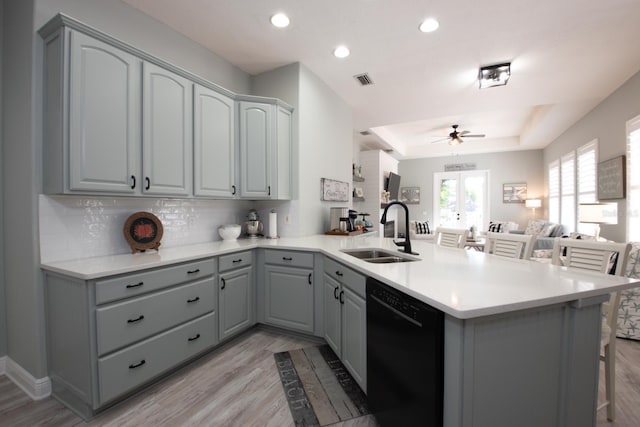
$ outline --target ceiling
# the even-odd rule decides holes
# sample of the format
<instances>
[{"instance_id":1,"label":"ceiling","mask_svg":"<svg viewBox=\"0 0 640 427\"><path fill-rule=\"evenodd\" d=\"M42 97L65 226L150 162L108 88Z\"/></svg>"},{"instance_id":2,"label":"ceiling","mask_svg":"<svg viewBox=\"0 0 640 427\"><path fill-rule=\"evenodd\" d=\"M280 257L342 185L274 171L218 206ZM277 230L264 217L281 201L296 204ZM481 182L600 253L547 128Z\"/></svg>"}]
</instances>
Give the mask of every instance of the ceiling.
<instances>
[{"instance_id":1,"label":"ceiling","mask_svg":"<svg viewBox=\"0 0 640 427\"><path fill-rule=\"evenodd\" d=\"M475 0L321 0L123 0L209 49L246 72L253 75L295 62L301 62L345 100L353 109L354 137L363 147L391 149L398 159L544 148L640 69L640 0ZM478 90L477 76L479 66L511 61L511 78L506 86ZM445 141L431 143L448 135L454 123L473 134L486 134L485 138L467 138L463 144L452 146ZM270 26L269 17L277 12L286 12L292 24L284 30ZM441 27L433 33L421 33L417 27L425 17L436 17ZM335 58L331 51L340 44L348 45L352 55L344 59ZM367 72L375 84L363 87L352 76Z\"/></svg>"}]
</instances>

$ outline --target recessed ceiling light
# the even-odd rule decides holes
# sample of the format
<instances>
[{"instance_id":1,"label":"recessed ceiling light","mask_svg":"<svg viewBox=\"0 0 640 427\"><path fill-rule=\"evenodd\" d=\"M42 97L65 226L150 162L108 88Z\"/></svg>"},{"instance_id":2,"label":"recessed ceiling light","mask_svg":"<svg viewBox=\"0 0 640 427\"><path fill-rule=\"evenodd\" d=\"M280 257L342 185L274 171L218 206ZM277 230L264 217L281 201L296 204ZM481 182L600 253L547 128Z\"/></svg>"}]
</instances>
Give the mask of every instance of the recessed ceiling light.
<instances>
[{"instance_id":1,"label":"recessed ceiling light","mask_svg":"<svg viewBox=\"0 0 640 427\"><path fill-rule=\"evenodd\" d=\"M272 24L276 27L280 28L284 28L288 26L290 24L290 20L286 14L282 13L278 13L274 15L273 15L270 20Z\"/></svg>"},{"instance_id":2,"label":"recessed ceiling light","mask_svg":"<svg viewBox=\"0 0 640 427\"><path fill-rule=\"evenodd\" d=\"M432 32L438 29L439 27L439 23L436 19L432 18L427 18L420 24L419 29L422 32Z\"/></svg>"},{"instance_id":3,"label":"recessed ceiling light","mask_svg":"<svg viewBox=\"0 0 640 427\"><path fill-rule=\"evenodd\" d=\"M343 46L338 46L333 52L334 56L338 58L344 58L349 56L350 55L350 51L346 46L342 45Z\"/></svg>"}]
</instances>

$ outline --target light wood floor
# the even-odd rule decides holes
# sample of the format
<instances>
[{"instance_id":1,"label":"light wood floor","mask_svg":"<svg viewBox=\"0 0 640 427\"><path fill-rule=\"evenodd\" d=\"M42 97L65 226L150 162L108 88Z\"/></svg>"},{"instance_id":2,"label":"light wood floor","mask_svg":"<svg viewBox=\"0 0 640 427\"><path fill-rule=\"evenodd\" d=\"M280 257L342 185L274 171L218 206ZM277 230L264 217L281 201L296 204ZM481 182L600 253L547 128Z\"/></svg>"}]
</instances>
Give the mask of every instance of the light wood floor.
<instances>
[{"instance_id":1,"label":"light wood floor","mask_svg":"<svg viewBox=\"0 0 640 427\"><path fill-rule=\"evenodd\" d=\"M202 426L283 427L294 426L273 360L272 353L303 347L313 342L306 339L257 328L234 340L120 404L105 411L89 423L85 422L51 397L35 403L5 376L0 376L0 426ZM607 422L604 409L598 412L598 426L633 427L640 425L640 342L619 339L617 345L617 420L613 423ZM336 427L377 427L372 417L363 417L334 425Z\"/></svg>"}]
</instances>

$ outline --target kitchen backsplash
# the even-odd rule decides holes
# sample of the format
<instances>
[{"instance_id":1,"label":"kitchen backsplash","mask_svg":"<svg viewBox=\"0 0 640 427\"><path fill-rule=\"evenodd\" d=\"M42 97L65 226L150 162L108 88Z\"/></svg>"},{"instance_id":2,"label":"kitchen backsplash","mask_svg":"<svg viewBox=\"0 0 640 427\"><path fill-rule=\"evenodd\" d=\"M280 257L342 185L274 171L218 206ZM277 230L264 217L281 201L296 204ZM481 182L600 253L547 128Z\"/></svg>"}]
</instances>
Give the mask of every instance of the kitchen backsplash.
<instances>
[{"instance_id":1,"label":"kitchen backsplash","mask_svg":"<svg viewBox=\"0 0 640 427\"><path fill-rule=\"evenodd\" d=\"M254 206L256 202L183 199L111 198L107 197L51 196L39 195L40 251L41 262L51 262L128 253L132 252L123 235L123 226L129 215L139 211L146 211L155 214L162 222L164 231L161 248L208 242L220 239L217 229L220 225L230 223L243 223L250 208Z\"/></svg>"}]
</instances>

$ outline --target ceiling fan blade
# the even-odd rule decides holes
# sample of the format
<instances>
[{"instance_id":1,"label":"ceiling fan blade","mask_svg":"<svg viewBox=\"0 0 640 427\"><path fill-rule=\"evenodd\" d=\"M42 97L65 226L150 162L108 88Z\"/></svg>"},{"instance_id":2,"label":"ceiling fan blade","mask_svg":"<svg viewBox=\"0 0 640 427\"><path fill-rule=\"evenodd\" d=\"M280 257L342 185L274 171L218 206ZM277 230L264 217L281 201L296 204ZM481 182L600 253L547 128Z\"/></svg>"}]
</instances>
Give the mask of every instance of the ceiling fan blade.
<instances>
[{"instance_id":1,"label":"ceiling fan blade","mask_svg":"<svg viewBox=\"0 0 640 427\"><path fill-rule=\"evenodd\" d=\"M459 136L464 136L468 134L470 132L466 130L464 130L459 132L458 133Z\"/></svg>"},{"instance_id":2,"label":"ceiling fan blade","mask_svg":"<svg viewBox=\"0 0 640 427\"><path fill-rule=\"evenodd\" d=\"M462 134L460 135L466 137L464 138L473 137L478 137L482 138L486 136L485 134L466 134L462 135Z\"/></svg>"}]
</instances>

